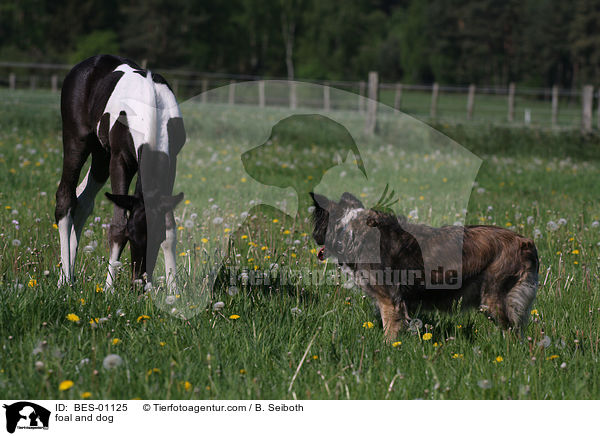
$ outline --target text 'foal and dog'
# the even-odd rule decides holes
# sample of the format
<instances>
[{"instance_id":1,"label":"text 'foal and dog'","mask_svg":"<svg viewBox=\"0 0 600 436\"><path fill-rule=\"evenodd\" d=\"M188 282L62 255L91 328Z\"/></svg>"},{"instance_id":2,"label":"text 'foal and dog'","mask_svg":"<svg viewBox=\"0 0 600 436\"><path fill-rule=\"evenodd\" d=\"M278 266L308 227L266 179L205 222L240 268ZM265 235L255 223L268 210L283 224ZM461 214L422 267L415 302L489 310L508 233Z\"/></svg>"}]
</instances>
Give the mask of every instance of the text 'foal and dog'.
<instances>
[{"instance_id":1,"label":"text 'foal and dog'","mask_svg":"<svg viewBox=\"0 0 600 436\"><path fill-rule=\"evenodd\" d=\"M145 274L150 284L160 245L164 252L167 284L173 285L176 268L176 232L173 210L183 197L183 193L172 197L176 166L176 157L186 141L184 126L176 99L167 83L161 76L142 69L130 60L110 55L98 55L81 62L70 71L63 83L61 98L64 155L62 175L56 195L56 208L55 215L60 235L62 269L59 285L73 281L75 259L82 230L86 220L93 210L95 197L110 176L112 194L106 195L115 205L109 232L110 257L105 288L111 288L125 243L130 243L134 279L141 279ZM81 184L77 186L81 170L90 155L92 159L90 168ZM134 196L128 195L128 188L136 172L138 176Z\"/></svg>"},{"instance_id":2,"label":"text 'foal and dog'","mask_svg":"<svg viewBox=\"0 0 600 436\"><path fill-rule=\"evenodd\" d=\"M389 342L394 339L400 329L410 321L410 313L420 308L448 310L460 301L461 307L478 307L484 310L503 327L523 333L527 325L531 306L535 298L538 285L538 255L533 241L507 229L491 226L447 226L439 228L410 223L403 217L398 217L391 212L365 208L361 201L349 193L344 193L338 203L318 194L312 194L315 207L313 214L314 226L313 236L316 242L324 247L319 252L319 259L335 258L340 267L351 276L367 295L373 299L380 313L386 338Z\"/></svg>"}]
</instances>

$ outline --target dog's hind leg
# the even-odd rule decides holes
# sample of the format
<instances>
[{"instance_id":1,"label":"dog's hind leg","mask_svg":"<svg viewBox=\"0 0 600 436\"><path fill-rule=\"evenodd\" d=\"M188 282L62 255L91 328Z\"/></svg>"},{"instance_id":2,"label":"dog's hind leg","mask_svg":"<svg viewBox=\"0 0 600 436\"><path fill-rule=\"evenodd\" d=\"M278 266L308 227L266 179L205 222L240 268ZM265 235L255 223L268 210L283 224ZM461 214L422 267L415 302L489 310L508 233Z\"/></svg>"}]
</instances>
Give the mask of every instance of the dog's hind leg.
<instances>
[{"instance_id":1,"label":"dog's hind leg","mask_svg":"<svg viewBox=\"0 0 600 436\"><path fill-rule=\"evenodd\" d=\"M531 307L536 295L538 284L538 273L535 271L526 271L523 275L512 289L508 293L506 299L506 313L508 318L509 324L514 330L519 332L523 336L528 323Z\"/></svg>"}]
</instances>

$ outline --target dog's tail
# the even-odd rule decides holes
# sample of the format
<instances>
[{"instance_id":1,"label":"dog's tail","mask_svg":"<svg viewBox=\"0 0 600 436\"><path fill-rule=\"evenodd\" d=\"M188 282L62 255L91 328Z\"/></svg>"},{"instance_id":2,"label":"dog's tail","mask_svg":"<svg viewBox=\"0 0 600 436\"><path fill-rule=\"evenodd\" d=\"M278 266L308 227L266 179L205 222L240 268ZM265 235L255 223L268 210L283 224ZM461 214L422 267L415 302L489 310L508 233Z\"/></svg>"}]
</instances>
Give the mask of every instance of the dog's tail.
<instances>
[{"instance_id":1,"label":"dog's tail","mask_svg":"<svg viewBox=\"0 0 600 436\"><path fill-rule=\"evenodd\" d=\"M510 326L517 330L523 335L528 323L531 307L536 296L538 285L538 277L539 263L537 251L533 242L529 239L524 239L521 244L520 251L523 267L521 275L518 281L507 294L506 305L506 311Z\"/></svg>"}]
</instances>

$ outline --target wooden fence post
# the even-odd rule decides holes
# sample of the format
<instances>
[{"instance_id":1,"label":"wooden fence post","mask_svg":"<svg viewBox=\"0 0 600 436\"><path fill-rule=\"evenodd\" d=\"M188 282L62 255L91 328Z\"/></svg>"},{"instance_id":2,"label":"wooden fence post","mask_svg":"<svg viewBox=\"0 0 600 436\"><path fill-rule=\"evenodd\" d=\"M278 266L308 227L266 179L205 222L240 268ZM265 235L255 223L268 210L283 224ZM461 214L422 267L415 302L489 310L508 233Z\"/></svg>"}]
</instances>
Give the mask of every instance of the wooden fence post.
<instances>
[{"instance_id":1,"label":"wooden fence post","mask_svg":"<svg viewBox=\"0 0 600 436\"><path fill-rule=\"evenodd\" d=\"M258 82L259 102L259 107L264 108L265 106L265 83L263 80L259 80Z\"/></svg>"},{"instance_id":2,"label":"wooden fence post","mask_svg":"<svg viewBox=\"0 0 600 436\"><path fill-rule=\"evenodd\" d=\"M330 90L329 83L325 81L323 88L323 107L324 111L330 111L331 106L330 103Z\"/></svg>"},{"instance_id":3,"label":"wooden fence post","mask_svg":"<svg viewBox=\"0 0 600 436\"><path fill-rule=\"evenodd\" d=\"M202 89L201 103L207 103L207 98L208 84L208 80L206 79L202 79L201 83Z\"/></svg>"},{"instance_id":4,"label":"wooden fence post","mask_svg":"<svg viewBox=\"0 0 600 436\"><path fill-rule=\"evenodd\" d=\"M9 75L9 89L11 90L15 90L16 88L16 74L11 72Z\"/></svg>"},{"instance_id":5,"label":"wooden fence post","mask_svg":"<svg viewBox=\"0 0 600 436\"><path fill-rule=\"evenodd\" d=\"M360 81L359 84L358 108L359 112L359 113L363 113L365 109L364 107L365 99L365 91L366 85L364 81Z\"/></svg>"},{"instance_id":6,"label":"wooden fence post","mask_svg":"<svg viewBox=\"0 0 600 436\"><path fill-rule=\"evenodd\" d=\"M475 84L470 84L469 87L468 95L467 108L467 119L471 121L473 114L474 103L475 93L476 88Z\"/></svg>"},{"instance_id":7,"label":"wooden fence post","mask_svg":"<svg viewBox=\"0 0 600 436\"><path fill-rule=\"evenodd\" d=\"M558 105L559 89L557 85L554 85L552 88L552 125L554 127L557 125L558 119L557 120L558 114Z\"/></svg>"},{"instance_id":8,"label":"wooden fence post","mask_svg":"<svg viewBox=\"0 0 600 436\"><path fill-rule=\"evenodd\" d=\"M583 132L587 133L591 132L592 128L592 116L593 94L593 85L585 85L582 90L582 128Z\"/></svg>"},{"instance_id":9,"label":"wooden fence post","mask_svg":"<svg viewBox=\"0 0 600 436\"><path fill-rule=\"evenodd\" d=\"M509 83L508 96L508 121L513 123L514 119L514 104L515 86L514 82Z\"/></svg>"},{"instance_id":10,"label":"wooden fence post","mask_svg":"<svg viewBox=\"0 0 600 436\"><path fill-rule=\"evenodd\" d=\"M51 77L51 88L52 92L57 92L58 90L58 78L56 74L53 74Z\"/></svg>"},{"instance_id":11,"label":"wooden fence post","mask_svg":"<svg viewBox=\"0 0 600 436\"><path fill-rule=\"evenodd\" d=\"M230 82L228 92L228 104L230 105L234 105L235 103L235 93L236 81L234 80L230 80Z\"/></svg>"},{"instance_id":12,"label":"wooden fence post","mask_svg":"<svg viewBox=\"0 0 600 436\"><path fill-rule=\"evenodd\" d=\"M437 106L439 91L439 85L436 81L436 83L433 83L432 90L432 94L430 112L430 116L431 118L435 118L437 114Z\"/></svg>"},{"instance_id":13,"label":"wooden fence post","mask_svg":"<svg viewBox=\"0 0 600 436\"><path fill-rule=\"evenodd\" d=\"M371 135L375 133L376 127L377 117L378 95L379 81L377 72L371 70L368 77L368 90L367 113L365 127L365 133Z\"/></svg>"},{"instance_id":14,"label":"wooden fence post","mask_svg":"<svg viewBox=\"0 0 600 436\"><path fill-rule=\"evenodd\" d=\"M294 81L290 81L289 84L290 85L289 92L289 97L290 109L296 109L297 107L297 99L296 86L296 82Z\"/></svg>"},{"instance_id":15,"label":"wooden fence post","mask_svg":"<svg viewBox=\"0 0 600 436\"><path fill-rule=\"evenodd\" d=\"M395 110L400 110L401 105L402 93L402 85L401 83L397 83L395 87L394 107Z\"/></svg>"}]
</instances>

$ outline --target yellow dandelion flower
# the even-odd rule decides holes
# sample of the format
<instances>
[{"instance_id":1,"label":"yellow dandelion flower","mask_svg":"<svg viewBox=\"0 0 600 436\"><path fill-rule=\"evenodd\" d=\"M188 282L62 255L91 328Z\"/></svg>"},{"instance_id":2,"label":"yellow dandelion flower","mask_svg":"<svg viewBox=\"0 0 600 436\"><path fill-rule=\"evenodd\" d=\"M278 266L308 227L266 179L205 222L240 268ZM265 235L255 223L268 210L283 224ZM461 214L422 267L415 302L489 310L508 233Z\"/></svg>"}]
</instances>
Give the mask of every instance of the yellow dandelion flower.
<instances>
[{"instance_id":1,"label":"yellow dandelion flower","mask_svg":"<svg viewBox=\"0 0 600 436\"><path fill-rule=\"evenodd\" d=\"M224 233L228 233L232 231L231 230L230 228L225 228L224 231Z\"/></svg>"},{"instance_id":2,"label":"yellow dandelion flower","mask_svg":"<svg viewBox=\"0 0 600 436\"><path fill-rule=\"evenodd\" d=\"M462 354L454 353L452 356L453 359L464 359L464 355Z\"/></svg>"},{"instance_id":3,"label":"yellow dandelion flower","mask_svg":"<svg viewBox=\"0 0 600 436\"><path fill-rule=\"evenodd\" d=\"M317 252L316 248L314 248L310 250L311 255L312 254L316 254Z\"/></svg>"},{"instance_id":4,"label":"yellow dandelion flower","mask_svg":"<svg viewBox=\"0 0 600 436\"><path fill-rule=\"evenodd\" d=\"M118 338L114 338L112 341L112 344L115 345L119 344L122 341Z\"/></svg>"},{"instance_id":5,"label":"yellow dandelion flower","mask_svg":"<svg viewBox=\"0 0 600 436\"><path fill-rule=\"evenodd\" d=\"M74 382L70 380L64 380L59 384L59 388L57 388L61 391L65 391L68 390L72 388L74 384Z\"/></svg>"},{"instance_id":6,"label":"yellow dandelion flower","mask_svg":"<svg viewBox=\"0 0 600 436\"><path fill-rule=\"evenodd\" d=\"M234 315L230 315L229 318L230 319L235 320L240 318L240 316L236 314L232 314Z\"/></svg>"},{"instance_id":7,"label":"yellow dandelion flower","mask_svg":"<svg viewBox=\"0 0 600 436\"><path fill-rule=\"evenodd\" d=\"M242 183L246 183L247 179L244 177L242 177L241 180Z\"/></svg>"},{"instance_id":8,"label":"yellow dandelion flower","mask_svg":"<svg viewBox=\"0 0 600 436\"><path fill-rule=\"evenodd\" d=\"M182 252L178 255L181 257L183 257L187 256L187 253L186 252Z\"/></svg>"},{"instance_id":9,"label":"yellow dandelion flower","mask_svg":"<svg viewBox=\"0 0 600 436\"><path fill-rule=\"evenodd\" d=\"M267 250L269 248L266 246L262 246L261 249L263 251Z\"/></svg>"},{"instance_id":10,"label":"yellow dandelion flower","mask_svg":"<svg viewBox=\"0 0 600 436\"><path fill-rule=\"evenodd\" d=\"M575 254L576 255L580 253L578 249L574 249L573 251L572 249L572 254Z\"/></svg>"},{"instance_id":11,"label":"yellow dandelion flower","mask_svg":"<svg viewBox=\"0 0 600 436\"><path fill-rule=\"evenodd\" d=\"M162 341L158 343L160 344L159 345L162 347L164 347L166 344L166 342Z\"/></svg>"},{"instance_id":12,"label":"yellow dandelion flower","mask_svg":"<svg viewBox=\"0 0 600 436\"><path fill-rule=\"evenodd\" d=\"M189 381L185 381L183 384L183 386L185 390L186 391L190 391L192 389L192 385Z\"/></svg>"},{"instance_id":13,"label":"yellow dandelion flower","mask_svg":"<svg viewBox=\"0 0 600 436\"><path fill-rule=\"evenodd\" d=\"M145 321L150 319L150 316L146 315L140 315L137 319L138 324L140 322L145 322Z\"/></svg>"},{"instance_id":14,"label":"yellow dandelion flower","mask_svg":"<svg viewBox=\"0 0 600 436\"><path fill-rule=\"evenodd\" d=\"M283 231L283 234L288 235L290 234L290 230L287 230L287 229Z\"/></svg>"},{"instance_id":15,"label":"yellow dandelion flower","mask_svg":"<svg viewBox=\"0 0 600 436\"><path fill-rule=\"evenodd\" d=\"M502 356L498 356L495 358L495 362L499 363L503 362L503 358Z\"/></svg>"},{"instance_id":16,"label":"yellow dandelion flower","mask_svg":"<svg viewBox=\"0 0 600 436\"><path fill-rule=\"evenodd\" d=\"M247 239L249 237L246 235L242 235L241 238L243 240Z\"/></svg>"},{"instance_id":17,"label":"yellow dandelion flower","mask_svg":"<svg viewBox=\"0 0 600 436\"><path fill-rule=\"evenodd\" d=\"M153 369L149 369L146 373L147 376L149 376L154 373L159 373L161 372L160 369L156 368L151 368Z\"/></svg>"},{"instance_id":18,"label":"yellow dandelion flower","mask_svg":"<svg viewBox=\"0 0 600 436\"><path fill-rule=\"evenodd\" d=\"M97 293L102 292L103 292L103 288L100 284L96 284L95 290Z\"/></svg>"},{"instance_id":19,"label":"yellow dandelion flower","mask_svg":"<svg viewBox=\"0 0 600 436\"><path fill-rule=\"evenodd\" d=\"M534 309L530 311L531 315L537 316L539 314L537 309Z\"/></svg>"},{"instance_id":20,"label":"yellow dandelion flower","mask_svg":"<svg viewBox=\"0 0 600 436\"><path fill-rule=\"evenodd\" d=\"M189 200L185 200L184 203L186 205L188 205L192 202Z\"/></svg>"},{"instance_id":21,"label":"yellow dandelion flower","mask_svg":"<svg viewBox=\"0 0 600 436\"><path fill-rule=\"evenodd\" d=\"M37 286L38 283L36 279L30 279L28 283L28 287L33 288L36 286Z\"/></svg>"},{"instance_id":22,"label":"yellow dandelion flower","mask_svg":"<svg viewBox=\"0 0 600 436\"><path fill-rule=\"evenodd\" d=\"M184 227L183 226L179 226L178 225L177 230L182 231L180 230L184 230Z\"/></svg>"},{"instance_id":23,"label":"yellow dandelion flower","mask_svg":"<svg viewBox=\"0 0 600 436\"><path fill-rule=\"evenodd\" d=\"M424 335L423 333L422 339L426 341L428 341L432 339L432 334L430 333L425 333Z\"/></svg>"},{"instance_id":24,"label":"yellow dandelion flower","mask_svg":"<svg viewBox=\"0 0 600 436\"><path fill-rule=\"evenodd\" d=\"M97 318L91 318L89 322L90 325L94 326L98 324L99 322L99 318L95 317Z\"/></svg>"},{"instance_id":25,"label":"yellow dandelion flower","mask_svg":"<svg viewBox=\"0 0 600 436\"><path fill-rule=\"evenodd\" d=\"M84 399L88 399L92 397L92 396L91 392L87 391L81 394L81 398Z\"/></svg>"},{"instance_id":26,"label":"yellow dandelion flower","mask_svg":"<svg viewBox=\"0 0 600 436\"><path fill-rule=\"evenodd\" d=\"M73 313L70 313L66 316L67 320L68 320L72 322L79 322L80 320L79 316Z\"/></svg>"},{"instance_id":27,"label":"yellow dandelion flower","mask_svg":"<svg viewBox=\"0 0 600 436\"><path fill-rule=\"evenodd\" d=\"M559 355L552 355L548 357L547 360L553 360L559 358Z\"/></svg>"},{"instance_id":28,"label":"yellow dandelion flower","mask_svg":"<svg viewBox=\"0 0 600 436\"><path fill-rule=\"evenodd\" d=\"M239 373L243 375L247 373L245 369L241 369L240 368Z\"/></svg>"},{"instance_id":29,"label":"yellow dandelion flower","mask_svg":"<svg viewBox=\"0 0 600 436\"><path fill-rule=\"evenodd\" d=\"M275 218L275 219L272 220L273 223L278 223L279 221L279 220Z\"/></svg>"},{"instance_id":30,"label":"yellow dandelion flower","mask_svg":"<svg viewBox=\"0 0 600 436\"><path fill-rule=\"evenodd\" d=\"M363 324L363 328L371 329L375 326L374 325L373 323L369 321L370 322L364 322Z\"/></svg>"},{"instance_id":31,"label":"yellow dandelion flower","mask_svg":"<svg viewBox=\"0 0 600 436\"><path fill-rule=\"evenodd\" d=\"M318 355L314 355L312 356L313 360L318 360L319 358L319 356Z\"/></svg>"},{"instance_id":32,"label":"yellow dandelion flower","mask_svg":"<svg viewBox=\"0 0 600 436\"><path fill-rule=\"evenodd\" d=\"M205 244L206 242L207 244L208 240L207 238L203 238L202 237L201 242Z\"/></svg>"},{"instance_id":33,"label":"yellow dandelion flower","mask_svg":"<svg viewBox=\"0 0 600 436\"><path fill-rule=\"evenodd\" d=\"M52 226L54 229L58 229L58 225L55 223L53 223Z\"/></svg>"},{"instance_id":34,"label":"yellow dandelion flower","mask_svg":"<svg viewBox=\"0 0 600 436\"><path fill-rule=\"evenodd\" d=\"M86 299L82 298L80 300L81 305L85 305L85 300Z\"/></svg>"},{"instance_id":35,"label":"yellow dandelion flower","mask_svg":"<svg viewBox=\"0 0 600 436\"><path fill-rule=\"evenodd\" d=\"M291 257L294 258L298 257L297 256L295 253L291 253Z\"/></svg>"},{"instance_id":36,"label":"yellow dandelion flower","mask_svg":"<svg viewBox=\"0 0 600 436\"><path fill-rule=\"evenodd\" d=\"M397 341L397 342L392 343L392 346L395 348L399 347L402 343L401 341Z\"/></svg>"}]
</instances>

